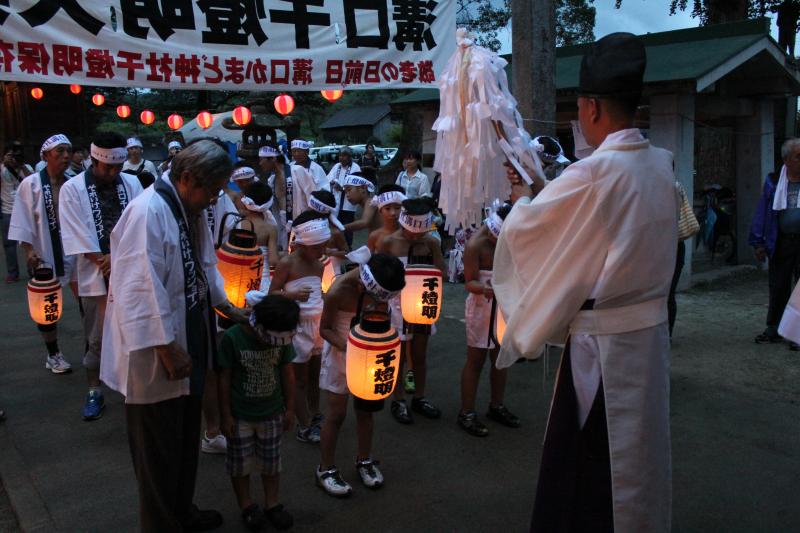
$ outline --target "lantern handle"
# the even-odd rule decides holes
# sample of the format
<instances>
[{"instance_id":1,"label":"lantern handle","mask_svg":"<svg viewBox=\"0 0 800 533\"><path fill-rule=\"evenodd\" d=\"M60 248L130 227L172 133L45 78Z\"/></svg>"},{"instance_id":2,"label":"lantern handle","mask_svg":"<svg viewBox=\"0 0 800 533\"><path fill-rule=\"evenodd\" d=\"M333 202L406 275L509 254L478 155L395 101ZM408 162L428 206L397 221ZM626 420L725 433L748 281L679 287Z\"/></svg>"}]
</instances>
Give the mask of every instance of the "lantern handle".
<instances>
[{"instance_id":1,"label":"lantern handle","mask_svg":"<svg viewBox=\"0 0 800 533\"><path fill-rule=\"evenodd\" d=\"M228 216L233 215L237 221L235 224L242 221L246 220L239 213L233 212L226 212L223 216L220 225L220 229L216 244L215 245L215 249L219 249L222 245L222 240L224 236L224 232L223 228L226 228L225 223ZM255 229L251 221L247 221L251 223L251 229Z\"/></svg>"}]
</instances>

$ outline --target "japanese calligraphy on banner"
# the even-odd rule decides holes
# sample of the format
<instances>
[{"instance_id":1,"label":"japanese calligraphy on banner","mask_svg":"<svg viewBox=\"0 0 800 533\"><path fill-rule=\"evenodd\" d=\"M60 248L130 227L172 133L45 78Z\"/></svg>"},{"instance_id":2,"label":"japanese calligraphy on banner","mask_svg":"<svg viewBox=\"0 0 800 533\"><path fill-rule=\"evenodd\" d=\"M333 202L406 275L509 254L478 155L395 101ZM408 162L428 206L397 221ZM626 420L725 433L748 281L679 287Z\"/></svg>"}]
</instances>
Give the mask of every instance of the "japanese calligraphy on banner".
<instances>
[{"instance_id":1,"label":"japanese calligraphy on banner","mask_svg":"<svg viewBox=\"0 0 800 533\"><path fill-rule=\"evenodd\" d=\"M0 0L0 80L153 88L298 91L338 88L358 89L435 87L436 76L455 50L455 0Z\"/></svg>"}]
</instances>

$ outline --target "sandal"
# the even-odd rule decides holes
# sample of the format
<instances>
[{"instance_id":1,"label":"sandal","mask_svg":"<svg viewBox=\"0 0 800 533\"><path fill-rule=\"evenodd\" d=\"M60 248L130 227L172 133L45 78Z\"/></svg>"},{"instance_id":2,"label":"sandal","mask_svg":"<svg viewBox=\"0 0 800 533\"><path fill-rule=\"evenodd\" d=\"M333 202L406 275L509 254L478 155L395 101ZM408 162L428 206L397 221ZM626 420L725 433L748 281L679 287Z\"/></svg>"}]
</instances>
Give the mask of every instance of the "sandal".
<instances>
[{"instance_id":1,"label":"sandal","mask_svg":"<svg viewBox=\"0 0 800 533\"><path fill-rule=\"evenodd\" d=\"M249 531L260 531L264 528L266 521L264 514L258 504L253 503L242 511L242 520Z\"/></svg>"}]
</instances>

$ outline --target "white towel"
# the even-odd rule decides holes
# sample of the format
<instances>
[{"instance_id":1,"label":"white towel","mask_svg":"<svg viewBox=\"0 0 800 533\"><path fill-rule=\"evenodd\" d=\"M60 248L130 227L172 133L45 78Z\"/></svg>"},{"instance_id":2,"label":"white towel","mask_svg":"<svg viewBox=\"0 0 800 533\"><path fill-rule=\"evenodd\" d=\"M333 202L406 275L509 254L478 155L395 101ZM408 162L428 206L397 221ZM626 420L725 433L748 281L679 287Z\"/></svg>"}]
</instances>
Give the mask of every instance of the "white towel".
<instances>
[{"instance_id":1,"label":"white towel","mask_svg":"<svg viewBox=\"0 0 800 533\"><path fill-rule=\"evenodd\" d=\"M783 164L780 174L773 202L773 211L785 210L787 207L788 185L788 179L786 166Z\"/></svg>"}]
</instances>

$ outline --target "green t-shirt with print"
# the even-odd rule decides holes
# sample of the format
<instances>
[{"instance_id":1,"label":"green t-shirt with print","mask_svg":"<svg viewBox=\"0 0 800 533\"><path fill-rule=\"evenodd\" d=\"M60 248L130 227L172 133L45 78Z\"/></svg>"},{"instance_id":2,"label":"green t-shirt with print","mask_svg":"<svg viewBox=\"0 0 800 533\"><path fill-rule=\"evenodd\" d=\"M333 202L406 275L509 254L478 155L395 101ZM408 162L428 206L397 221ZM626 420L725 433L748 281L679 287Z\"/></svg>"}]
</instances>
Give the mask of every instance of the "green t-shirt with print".
<instances>
[{"instance_id":1,"label":"green t-shirt with print","mask_svg":"<svg viewBox=\"0 0 800 533\"><path fill-rule=\"evenodd\" d=\"M285 346L269 346L238 324L225 331L217 357L219 367L231 369L231 377L230 398L232 414L237 420L258 421L277 415L285 410L285 406L281 383L281 366L289 363L296 357L292 344Z\"/></svg>"}]
</instances>

